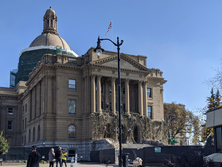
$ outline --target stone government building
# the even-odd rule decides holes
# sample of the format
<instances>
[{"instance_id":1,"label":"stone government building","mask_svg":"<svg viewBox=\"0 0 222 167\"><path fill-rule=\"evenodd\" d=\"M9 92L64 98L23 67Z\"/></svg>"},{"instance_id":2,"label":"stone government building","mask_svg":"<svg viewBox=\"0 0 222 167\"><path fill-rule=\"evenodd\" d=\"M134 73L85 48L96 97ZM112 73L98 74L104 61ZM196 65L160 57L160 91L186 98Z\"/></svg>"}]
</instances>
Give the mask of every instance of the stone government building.
<instances>
[{"instance_id":1,"label":"stone government building","mask_svg":"<svg viewBox=\"0 0 222 167\"><path fill-rule=\"evenodd\" d=\"M118 95L117 86L117 52L104 51L98 58L92 47L81 57L71 50L68 44L59 35L57 31L57 17L54 10L50 8L46 12L43 19L44 28L42 34L35 39L28 48L22 51L19 58L18 69L10 72L10 88L0 87L0 127L11 146L20 146L29 147L34 144L40 147L50 147L61 146L69 152L70 157L75 151L86 160L90 160L89 151L104 148L104 141L111 147L115 147L115 141L118 141L118 122L117 99ZM144 143L148 141L160 141L167 144L168 139L167 127L164 120L163 101L163 85L167 81L162 77L163 72L158 69L148 68L146 62L147 57L139 55L138 56L121 53L121 99L123 143L131 142L136 143Z\"/></svg>"}]
</instances>

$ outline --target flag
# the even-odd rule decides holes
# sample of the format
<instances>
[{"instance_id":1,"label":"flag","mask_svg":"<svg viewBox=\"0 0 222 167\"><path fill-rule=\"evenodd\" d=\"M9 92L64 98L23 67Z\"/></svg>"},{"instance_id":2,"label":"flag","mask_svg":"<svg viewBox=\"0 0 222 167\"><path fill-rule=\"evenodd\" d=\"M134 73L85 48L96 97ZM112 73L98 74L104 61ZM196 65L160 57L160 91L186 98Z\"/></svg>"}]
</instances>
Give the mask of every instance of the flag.
<instances>
[{"instance_id":1,"label":"flag","mask_svg":"<svg viewBox=\"0 0 222 167\"><path fill-rule=\"evenodd\" d=\"M110 28L111 30L112 26L112 21L111 21L108 28L107 32L105 36L107 36L109 31Z\"/></svg>"}]
</instances>

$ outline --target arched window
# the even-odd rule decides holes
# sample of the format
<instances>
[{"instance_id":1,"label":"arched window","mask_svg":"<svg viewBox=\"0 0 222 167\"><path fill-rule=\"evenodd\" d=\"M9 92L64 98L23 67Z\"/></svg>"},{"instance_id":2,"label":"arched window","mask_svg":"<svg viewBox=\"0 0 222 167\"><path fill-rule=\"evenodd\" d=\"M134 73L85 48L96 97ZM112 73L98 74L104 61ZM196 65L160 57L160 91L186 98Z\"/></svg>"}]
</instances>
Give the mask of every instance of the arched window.
<instances>
[{"instance_id":1,"label":"arched window","mask_svg":"<svg viewBox=\"0 0 222 167\"><path fill-rule=\"evenodd\" d=\"M31 142L31 129L29 129L29 140L27 141Z\"/></svg>"},{"instance_id":2,"label":"arched window","mask_svg":"<svg viewBox=\"0 0 222 167\"><path fill-rule=\"evenodd\" d=\"M69 138L75 139L76 137L76 129L74 125L70 125L68 128L68 132Z\"/></svg>"},{"instance_id":3,"label":"arched window","mask_svg":"<svg viewBox=\"0 0 222 167\"><path fill-rule=\"evenodd\" d=\"M33 143L35 140L35 126L33 129Z\"/></svg>"},{"instance_id":4,"label":"arched window","mask_svg":"<svg viewBox=\"0 0 222 167\"><path fill-rule=\"evenodd\" d=\"M38 134L37 139L39 142L40 138L40 125L38 125Z\"/></svg>"}]
</instances>

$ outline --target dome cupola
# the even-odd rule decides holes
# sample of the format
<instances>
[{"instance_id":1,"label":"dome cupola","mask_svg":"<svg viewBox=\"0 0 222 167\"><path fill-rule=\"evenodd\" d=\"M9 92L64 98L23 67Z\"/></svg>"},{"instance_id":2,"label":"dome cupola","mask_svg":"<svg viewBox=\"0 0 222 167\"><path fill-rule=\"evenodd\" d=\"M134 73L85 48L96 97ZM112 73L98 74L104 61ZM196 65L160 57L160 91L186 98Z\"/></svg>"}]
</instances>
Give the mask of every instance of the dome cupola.
<instances>
[{"instance_id":1,"label":"dome cupola","mask_svg":"<svg viewBox=\"0 0 222 167\"><path fill-rule=\"evenodd\" d=\"M59 35L57 31L57 22L58 20L55 11L50 7L51 8L47 9L43 18L43 30L42 34L35 38L32 42L29 47L46 46L60 47L63 49L71 50L69 46L64 39L62 39Z\"/></svg>"},{"instance_id":2,"label":"dome cupola","mask_svg":"<svg viewBox=\"0 0 222 167\"><path fill-rule=\"evenodd\" d=\"M50 33L58 35L57 28L57 17L55 12L50 6L49 10L48 8L43 18L44 26L44 28L42 34L46 33Z\"/></svg>"}]
</instances>

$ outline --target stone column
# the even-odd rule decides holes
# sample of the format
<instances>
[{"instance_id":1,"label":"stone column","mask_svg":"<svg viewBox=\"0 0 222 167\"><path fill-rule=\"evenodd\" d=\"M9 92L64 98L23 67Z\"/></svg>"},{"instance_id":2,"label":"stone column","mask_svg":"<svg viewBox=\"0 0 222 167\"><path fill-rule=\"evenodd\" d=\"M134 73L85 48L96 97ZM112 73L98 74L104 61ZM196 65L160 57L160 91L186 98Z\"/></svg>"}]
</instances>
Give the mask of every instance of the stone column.
<instances>
[{"instance_id":1,"label":"stone column","mask_svg":"<svg viewBox=\"0 0 222 167\"><path fill-rule=\"evenodd\" d=\"M126 79L125 82L125 107L126 113L130 114L130 109L129 96L129 79Z\"/></svg>"},{"instance_id":2,"label":"stone column","mask_svg":"<svg viewBox=\"0 0 222 167\"><path fill-rule=\"evenodd\" d=\"M87 76L84 76L83 79L84 83L83 81L84 85L84 91L85 89L84 94L84 103L83 101L84 105L84 111L86 114L87 110L87 103L88 105L87 100L87 92L88 94L87 87Z\"/></svg>"},{"instance_id":3,"label":"stone column","mask_svg":"<svg viewBox=\"0 0 222 167\"><path fill-rule=\"evenodd\" d=\"M49 76L47 78L47 91L48 89L47 94L47 110L46 108L47 113L54 113L56 112L52 110L52 78L53 77Z\"/></svg>"},{"instance_id":4,"label":"stone column","mask_svg":"<svg viewBox=\"0 0 222 167\"><path fill-rule=\"evenodd\" d=\"M98 75L97 78L97 112L102 112L101 107L101 76Z\"/></svg>"},{"instance_id":5,"label":"stone column","mask_svg":"<svg viewBox=\"0 0 222 167\"><path fill-rule=\"evenodd\" d=\"M143 101L142 94L143 96L142 91L142 81L139 81L138 84L138 109L141 116L143 116Z\"/></svg>"},{"instance_id":6,"label":"stone column","mask_svg":"<svg viewBox=\"0 0 222 167\"><path fill-rule=\"evenodd\" d=\"M112 111L115 115L116 111L116 101L115 88L115 82L116 78L112 78L111 84L112 88L112 99L111 103L112 107Z\"/></svg>"},{"instance_id":7,"label":"stone column","mask_svg":"<svg viewBox=\"0 0 222 167\"><path fill-rule=\"evenodd\" d=\"M33 87L32 101L32 110L33 112L32 117L33 115L32 120L36 118L36 87L37 86Z\"/></svg>"},{"instance_id":8,"label":"stone column","mask_svg":"<svg viewBox=\"0 0 222 167\"><path fill-rule=\"evenodd\" d=\"M29 114L29 122L32 121L32 94L33 90L30 90L29 97L29 104L30 102L29 111L30 111ZM28 109L27 108L27 110L28 110Z\"/></svg>"},{"instance_id":9,"label":"stone column","mask_svg":"<svg viewBox=\"0 0 222 167\"><path fill-rule=\"evenodd\" d=\"M37 110L36 114L37 112L36 116L39 117L40 115L40 83L38 83L36 87L37 91L36 89L36 99L37 97L36 102L36 109Z\"/></svg>"},{"instance_id":10,"label":"stone column","mask_svg":"<svg viewBox=\"0 0 222 167\"><path fill-rule=\"evenodd\" d=\"M91 112L94 113L95 111L95 75L92 75L91 78Z\"/></svg>"},{"instance_id":11,"label":"stone column","mask_svg":"<svg viewBox=\"0 0 222 167\"><path fill-rule=\"evenodd\" d=\"M147 109L147 82L146 80L143 84L143 111L145 114L145 116L148 116Z\"/></svg>"},{"instance_id":12,"label":"stone column","mask_svg":"<svg viewBox=\"0 0 222 167\"><path fill-rule=\"evenodd\" d=\"M107 109L106 107L108 102L108 107L109 105L109 91L110 93L109 88L109 82L107 81L105 81L105 109ZM109 106L108 108L109 111Z\"/></svg>"}]
</instances>

